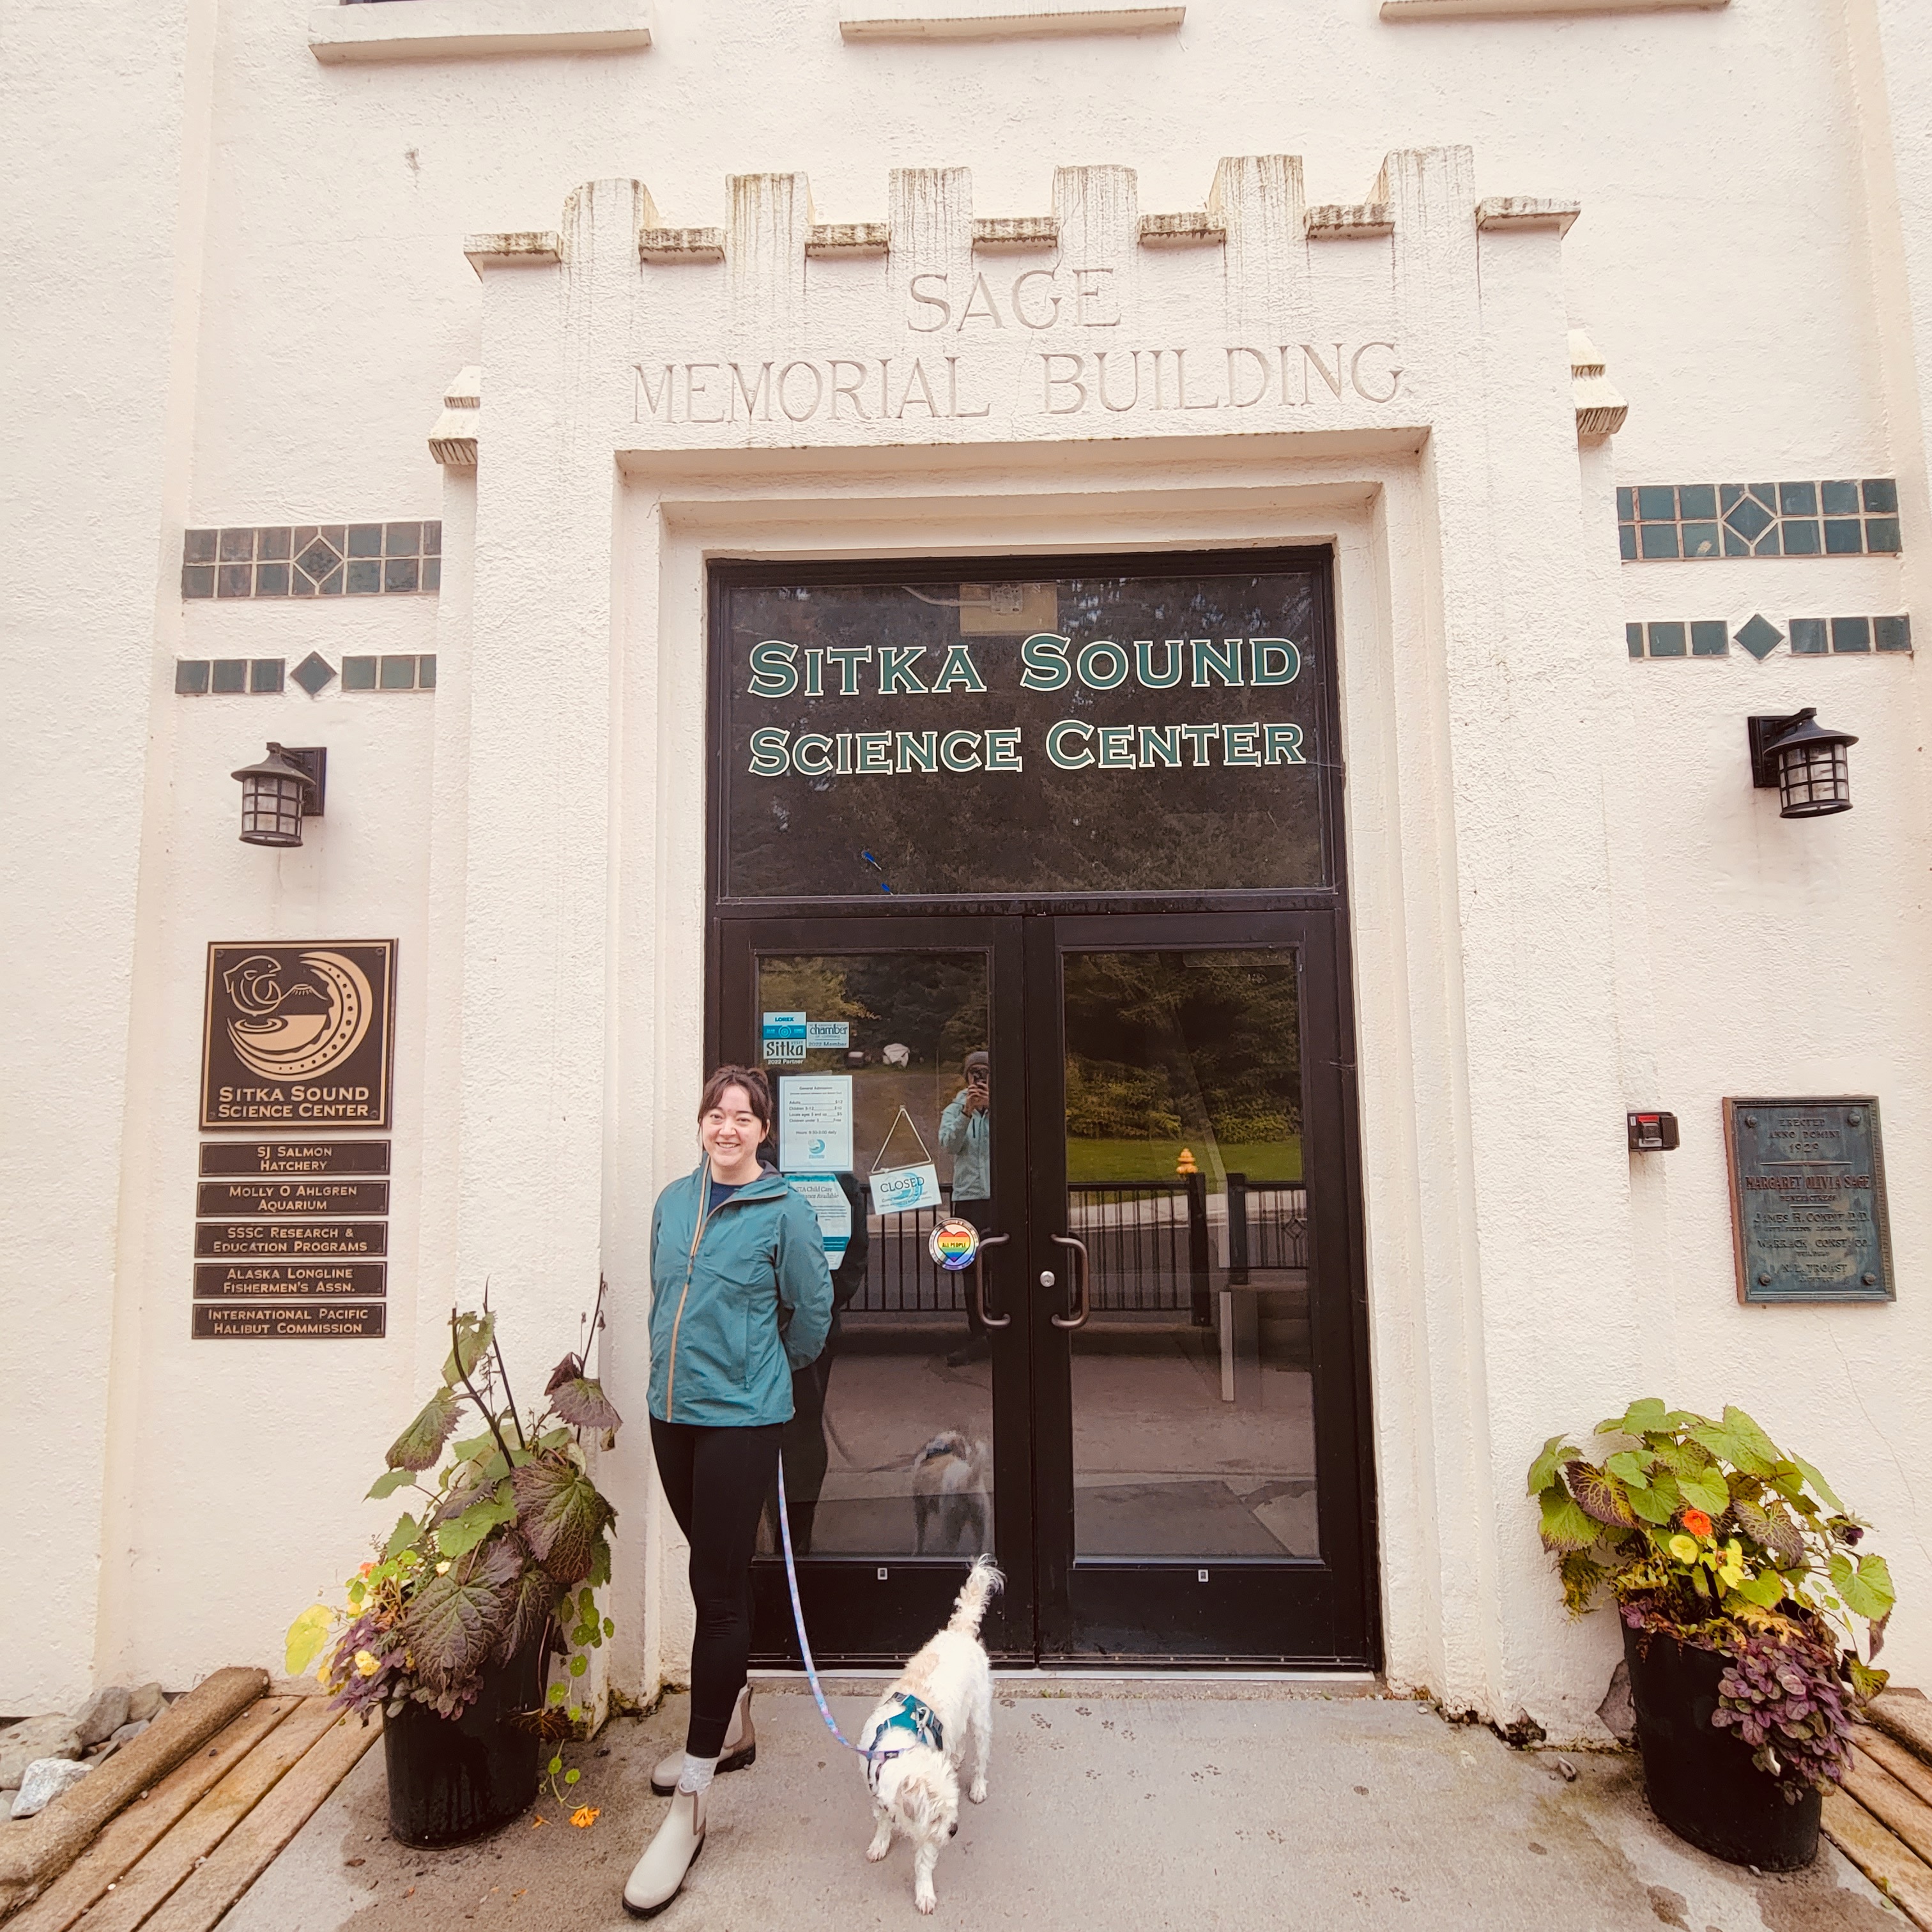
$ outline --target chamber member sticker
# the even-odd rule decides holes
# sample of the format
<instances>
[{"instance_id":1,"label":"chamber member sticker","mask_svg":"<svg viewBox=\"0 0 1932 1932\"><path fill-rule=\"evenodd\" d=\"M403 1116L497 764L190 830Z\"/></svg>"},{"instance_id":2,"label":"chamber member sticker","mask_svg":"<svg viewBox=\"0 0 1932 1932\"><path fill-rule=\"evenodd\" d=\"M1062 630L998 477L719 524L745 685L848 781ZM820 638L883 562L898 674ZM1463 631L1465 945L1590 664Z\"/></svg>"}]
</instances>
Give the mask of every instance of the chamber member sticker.
<instances>
[{"instance_id":1,"label":"chamber member sticker","mask_svg":"<svg viewBox=\"0 0 1932 1932\"><path fill-rule=\"evenodd\" d=\"M928 1250L934 1261L942 1268L950 1272L960 1272L972 1264L979 1252L980 1239L978 1230L972 1223L961 1219L950 1219L934 1227L928 1237Z\"/></svg>"},{"instance_id":2,"label":"chamber member sticker","mask_svg":"<svg viewBox=\"0 0 1932 1932\"><path fill-rule=\"evenodd\" d=\"M302 1132L320 1127L376 1129L390 1126L396 941L212 944L209 948L205 1009L201 1125L206 1130Z\"/></svg>"}]
</instances>

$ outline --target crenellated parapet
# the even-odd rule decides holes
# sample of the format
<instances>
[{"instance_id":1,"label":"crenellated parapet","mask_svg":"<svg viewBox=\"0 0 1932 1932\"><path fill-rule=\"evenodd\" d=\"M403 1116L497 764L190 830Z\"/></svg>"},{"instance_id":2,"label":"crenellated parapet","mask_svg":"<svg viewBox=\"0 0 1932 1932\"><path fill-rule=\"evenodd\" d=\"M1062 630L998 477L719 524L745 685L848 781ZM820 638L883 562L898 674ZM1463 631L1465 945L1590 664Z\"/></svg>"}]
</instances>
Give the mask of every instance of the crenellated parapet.
<instances>
[{"instance_id":1,"label":"crenellated parapet","mask_svg":"<svg viewBox=\"0 0 1932 1932\"><path fill-rule=\"evenodd\" d=\"M1299 156L1270 154L1222 158L1196 209L1143 209L1135 169L1110 164L1056 168L1046 210L982 212L964 166L892 170L883 218L823 221L802 172L730 176L722 224L682 226L667 219L643 183L602 181L573 192L556 231L470 236L465 250L478 273L562 272L578 328L623 327L627 412L640 446L748 440L981 440L994 435L1378 428L1430 424L1476 372L1483 250L1500 248L1556 288L1561 239L1580 210L1566 200L1478 196L1468 148L1394 151L1360 202L1309 203ZM1599 436L1614 425L1601 388L1577 400L1576 431ZM1568 381L1567 328L1559 316L1547 328L1555 382Z\"/></svg>"}]
</instances>

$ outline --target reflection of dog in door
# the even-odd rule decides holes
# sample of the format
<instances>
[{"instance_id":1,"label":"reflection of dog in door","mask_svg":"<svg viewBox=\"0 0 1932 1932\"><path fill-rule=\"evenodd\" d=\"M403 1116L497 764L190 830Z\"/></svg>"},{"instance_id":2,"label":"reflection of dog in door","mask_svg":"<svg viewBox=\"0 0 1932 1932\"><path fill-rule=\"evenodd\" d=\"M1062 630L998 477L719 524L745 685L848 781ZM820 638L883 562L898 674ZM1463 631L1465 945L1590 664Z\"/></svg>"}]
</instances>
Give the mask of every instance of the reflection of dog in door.
<instances>
[{"instance_id":1,"label":"reflection of dog in door","mask_svg":"<svg viewBox=\"0 0 1932 1932\"><path fill-rule=\"evenodd\" d=\"M913 1499L915 1517L915 1554L982 1553L992 1550L989 1456L986 1444L952 1429L937 1434L918 1450L912 1462Z\"/></svg>"}]
</instances>

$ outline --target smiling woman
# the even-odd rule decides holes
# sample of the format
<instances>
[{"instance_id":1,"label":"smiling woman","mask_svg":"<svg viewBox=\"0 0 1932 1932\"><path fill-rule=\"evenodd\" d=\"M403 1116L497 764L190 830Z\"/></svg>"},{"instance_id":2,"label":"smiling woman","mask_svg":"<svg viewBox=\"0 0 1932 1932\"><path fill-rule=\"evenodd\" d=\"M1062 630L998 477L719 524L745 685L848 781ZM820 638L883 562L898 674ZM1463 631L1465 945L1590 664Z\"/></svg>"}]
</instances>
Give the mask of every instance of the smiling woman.
<instances>
[{"instance_id":1,"label":"smiling woman","mask_svg":"<svg viewBox=\"0 0 1932 1932\"><path fill-rule=\"evenodd\" d=\"M689 1545L688 1578L697 1612L692 1648L691 1710L685 1750L656 1767L653 1788L674 1794L671 1809L631 1874L622 1896L627 1912L650 1916L674 1896L704 1843L706 1795L715 1772L748 1765L755 1755L746 1679L752 1631L751 1561L766 1496L775 1480L780 1430L794 1413L793 1376L820 1354L831 1320L832 1288L817 1217L803 1197L760 1162L758 1148L773 1123L770 1084L758 1069L726 1064L706 1080L697 1111L703 1156L694 1173L664 1190L656 1203L651 1240L651 1429L656 1462L672 1511Z\"/></svg>"}]
</instances>

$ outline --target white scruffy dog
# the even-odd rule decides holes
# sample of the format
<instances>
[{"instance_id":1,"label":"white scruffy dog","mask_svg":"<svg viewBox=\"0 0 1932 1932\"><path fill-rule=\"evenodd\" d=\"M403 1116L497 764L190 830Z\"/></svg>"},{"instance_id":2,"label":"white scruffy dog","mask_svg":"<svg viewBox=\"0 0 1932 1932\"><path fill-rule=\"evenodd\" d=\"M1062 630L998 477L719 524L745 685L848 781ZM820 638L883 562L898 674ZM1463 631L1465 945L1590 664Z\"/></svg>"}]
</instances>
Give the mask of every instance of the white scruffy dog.
<instances>
[{"instance_id":1,"label":"white scruffy dog","mask_svg":"<svg viewBox=\"0 0 1932 1932\"><path fill-rule=\"evenodd\" d=\"M968 1798L976 1804L986 1798L992 1716L990 1663L978 1635L987 1604L1004 1581L990 1556L982 1555L974 1562L948 1624L914 1655L873 1711L861 1733L861 1745L868 1754L866 1774L875 1799L876 1831L866 1854L870 1862L886 1858L896 1831L910 1840L914 1847L914 1900L921 1913L932 1914L937 1905L932 1875L939 1850L958 1826L959 1770L970 1760Z\"/></svg>"}]
</instances>

